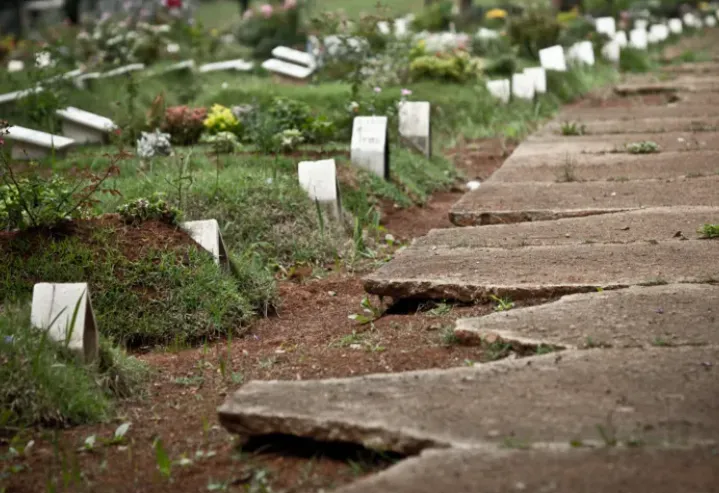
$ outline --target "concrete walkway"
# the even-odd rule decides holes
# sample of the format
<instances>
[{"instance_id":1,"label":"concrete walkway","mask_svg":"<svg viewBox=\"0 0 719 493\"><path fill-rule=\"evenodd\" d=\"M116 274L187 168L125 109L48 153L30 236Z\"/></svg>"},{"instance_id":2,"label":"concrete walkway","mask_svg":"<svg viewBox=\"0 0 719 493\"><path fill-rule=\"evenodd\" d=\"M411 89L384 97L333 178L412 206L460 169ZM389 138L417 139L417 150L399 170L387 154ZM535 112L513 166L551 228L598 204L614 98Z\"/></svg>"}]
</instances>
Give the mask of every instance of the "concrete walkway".
<instances>
[{"instance_id":1,"label":"concrete walkway","mask_svg":"<svg viewBox=\"0 0 719 493\"><path fill-rule=\"evenodd\" d=\"M460 199L449 212L456 229L432 230L364 279L367 292L396 299L411 298L476 302L502 297L526 300L527 306L456 322L454 333L459 343L481 345L488 355L513 355L501 360L467 367L327 380L250 382L228 397L218 412L224 427L243 436L286 434L323 441L350 442L377 450L416 456L337 491L344 493L408 493L518 491L572 493L586 491L602 493L650 491L660 493L719 491L719 239L704 239L699 231L704 224L719 224L719 64L685 64L664 72L663 79L632 76L615 89L618 94L673 93L675 102L644 107L636 97L631 108L571 108L527 139L489 180ZM659 153L628 154L627 143L655 141ZM560 127L568 118L583 124L587 135L562 136ZM717 41L716 33L708 39L689 38L688 47Z\"/></svg>"}]
</instances>

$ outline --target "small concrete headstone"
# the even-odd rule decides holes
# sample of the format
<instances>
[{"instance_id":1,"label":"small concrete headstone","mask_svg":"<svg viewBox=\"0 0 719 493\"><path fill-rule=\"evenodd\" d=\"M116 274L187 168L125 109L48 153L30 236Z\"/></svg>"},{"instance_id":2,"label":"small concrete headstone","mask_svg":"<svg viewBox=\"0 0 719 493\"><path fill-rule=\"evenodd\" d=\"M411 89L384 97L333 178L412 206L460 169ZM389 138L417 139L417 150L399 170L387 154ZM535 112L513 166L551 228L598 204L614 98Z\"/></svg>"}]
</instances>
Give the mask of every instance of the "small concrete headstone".
<instances>
[{"instance_id":1,"label":"small concrete headstone","mask_svg":"<svg viewBox=\"0 0 719 493\"><path fill-rule=\"evenodd\" d=\"M677 18L673 18L668 21L668 25L669 29L673 34L677 35L682 33L683 31L683 25L681 20Z\"/></svg>"},{"instance_id":2,"label":"small concrete headstone","mask_svg":"<svg viewBox=\"0 0 719 493\"><path fill-rule=\"evenodd\" d=\"M598 33L604 34L612 38L616 31L616 20L612 17L600 17L595 20L595 26Z\"/></svg>"},{"instance_id":3,"label":"small concrete headstone","mask_svg":"<svg viewBox=\"0 0 719 493\"><path fill-rule=\"evenodd\" d=\"M427 157L431 157L431 126L430 119L431 107L429 102L419 101L402 101L399 106L399 133L401 137L415 147Z\"/></svg>"},{"instance_id":4,"label":"small concrete headstone","mask_svg":"<svg viewBox=\"0 0 719 493\"><path fill-rule=\"evenodd\" d=\"M488 29L484 27L480 27L477 33L477 37L480 39L498 39L500 35L498 31L490 29Z\"/></svg>"},{"instance_id":5,"label":"small concrete headstone","mask_svg":"<svg viewBox=\"0 0 719 493\"><path fill-rule=\"evenodd\" d=\"M533 100L535 92L534 80L528 75L524 73L515 73L512 77L512 93L515 98L527 100Z\"/></svg>"},{"instance_id":6,"label":"small concrete headstone","mask_svg":"<svg viewBox=\"0 0 719 493\"><path fill-rule=\"evenodd\" d=\"M328 160L310 161L303 161L298 164L298 177L300 185L308 194L310 198L329 210L333 217L338 218L341 216L341 205L335 160L329 158Z\"/></svg>"},{"instance_id":7,"label":"small concrete headstone","mask_svg":"<svg viewBox=\"0 0 719 493\"><path fill-rule=\"evenodd\" d=\"M547 70L550 70L563 72L567 70L566 60L563 48L559 44L551 47L539 50L539 54L541 66Z\"/></svg>"},{"instance_id":8,"label":"small concrete headstone","mask_svg":"<svg viewBox=\"0 0 719 493\"><path fill-rule=\"evenodd\" d=\"M642 29L635 29L630 32L630 47L640 50L646 50L648 46L648 38L647 31Z\"/></svg>"},{"instance_id":9,"label":"small concrete headstone","mask_svg":"<svg viewBox=\"0 0 719 493\"><path fill-rule=\"evenodd\" d=\"M511 83L509 79L500 79L498 80L490 80L486 82L486 86L490 94L504 103L508 103L510 99L511 93Z\"/></svg>"},{"instance_id":10,"label":"small concrete headstone","mask_svg":"<svg viewBox=\"0 0 719 493\"><path fill-rule=\"evenodd\" d=\"M636 19L634 23L634 29L644 30L646 31L649 25L649 21L645 19Z\"/></svg>"},{"instance_id":11,"label":"small concrete headstone","mask_svg":"<svg viewBox=\"0 0 719 493\"><path fill-rule=\"evenodd\" d=\"M546 74L546 70L542 67L531 67L525 69L524 73L532 79L534 86L535 93L540 94L545 94L547 89Z\"/></svg>"},{"instance_id":12,"label":"small concrete headstone","mask_svg":"<svg viewBox=\"0 0 719 493\"><path fill-rule=\"evenodd\" d=\"M227 251L217 220L211 219L209 220L186 221L181 224L181 228L187 232L193 240L206 250L212 254L215 260L215 263L223 267L229 267L229 258Z\"/></svg>"},{"instance_id":13,"label":"small concrete headstone","mask_svg":"<svg viewBox=\"0 0 719 493\"><path fill-rule=\"evenodd\" d=\"M389 23L386 21L379 21L377 24L377 28L381 34L387 36L391 34L391 29Z\"/></svg>"},{"instance_id":14,"label":"small concrete headstone","mask_svg":"<svg viewBox=\"0 0 719 493\"><path fill-rule=\"evenodd\" d=\"M123 75L131 73L136 71L140 71L145 69L145 64L141 63L136 63L127 65L105 72L101 74L100 78L109 78Z\"/></svg>"},{"instance_id":15,"label":"small concrete headstone","mask_svg":"<svg viewBox=\"0 0 719 493\"><path fill-rule=\"evenodd\" d=\"M595 62L593 47L591 41L580 41L571 46L568 52L568 58L575 63L593 66Z\"/></svg>"},{"instance_id":16,"label":"small concrete headstone","mask_svg":"<svg viewBox=\"0 0 719 493\"><path fill-rule=\"evenodd\" d=\"M403 38L407 36L409 32L409 23L407 19L403 18L395 19L394 26L394 33L397 38Z\"/></svg>"},{"instance_id":17,"label":"small concrete headstone","mask_svg":"<svg viewBox=\"0 0 719 493\"><path fill-rule=\"evenodd\" d=\"M608 61L614 63L619 63L621 55L621 49L619 45L616 41L612 41L605 44L602 49L602 56Z\"/></svg>"},{"instance_id":18,"label":"small concrete headstone","mask_svg":"<svg viewBox=\"0 0 719 493\"><path fill-rule=\"evenodd\" d=\"M263 62L262 67L266 70L284 77L300 80L304 80L310 77L314 70L312 67L308 67L287 62L277 59L270 59Z\"/></svg>"},{"instance_id":19,"label":"small concrete headstone","mask_svg":"<svg viewBox=\"0 0 719 493\"><path fill-rule=\"evenodd\" d=\"M620 48L624 48L628 46L628 40L627 35L625 31L618 31L615 35L613 39L619 46Z\"/></svg>"},{"instance_id":20,"label":"small concrete headstone","mask_svg":"<svg viewBox=\"0 0 719 493\"><path fill-rule=\"evenodd\" d=\"M69 107L57 111L58 116L62 118L62 129L63 135L72 139L79 144L96 143L101 144L106 142L109 133L118 127L108 118L73 107Z\"/></svg>"},{"instance_id":21,"label":"small concrete headstone","mask_svg":"<svg viewBox=\"0 0 719 493\"><path fill-rule=\"evenodd\" d=\"M706 26L709 27L715 27L717 23L717 18L714 16L707 16L704 21Z\"/></svg>"},{"instance_id":22,"label":"small concrete headstone","mask_svg":"<svg viewBox=\"0 0 719 493\"><path fill-rule=\"evenodd\" d=\"M288 62L310 68L314 68L316 64L315 58L309 53L282 46L278 46L272 50L273 57Z\"/></svg>"},{"instance_id":23,"label":"small concrete headstone","mask_svg":"<svg viewBox=\"0 0 719 493\"><path fill-rule=\"evenodd\" d=\"M74 144L74 140L66 137L59 136L44 132L30 129L18 126L12 126L7 129L6 138L13 142L12 151L12 159L19 160L30 160L46 158L54 151L55 155L59 157L63 156L66 152L68 148Z\"/></svg>"},{"instance_id":24,"label":"small concrete headstone","mask_svg":"<svg viewBox=\"0 0 719 493\"><path fill-rule=\"evenodd\" d=\"M185 60L159 69L152 74L156 76L170 73L177 72L191 73L195 71L196 65L194 60Z\"/></svg>"},{"instance_id":25,"label":"small concrete headstone","mask_svg":"<svg viewBox=\"0 0 719 493\"><path fill-rule=\"evenodd\" d=\"M31 312L31 323L35 328L46 331L49 338L58 343L65 345L85 362L90 363L96 360L99 354L99 341L97 325L90 299L88 283L65 283L59 284L39 283L34 285Z\"/></svg>"},{"instance_id":26,"label":"small concrete headstone","mask_svg":"<svg viewBox=\"0 0 719 493\"><path fill-rule=\"evenodd\" d=\"M669 34L669 30L667 26L663 24L655 24L650 27L648 35L648 43L655 43L661 42L667 39Z\"/></svg>"},{"instance_id":27,"label":"small concrete headstone","mask_svg":"<svg viewBox=\"0 0 719 493\"><path fill-rule=\"evenodd\" d=\"M197 70L201 73L206 73L218 71L232 70L239 71L251 71L254 65L252 62L248 62L242 59L235 59L233 60L229 60L201 65Z\"/></svg>"},{"instance_id":28,"label":"small concrete headstone","mask_svg":"<svg viewBox=\"0 0 719 493\"><path fill-rule=\"evenodd\" d=\"M24 62L21 60L10 60L8 63L7 69L9 73L13 73L18 72L24 70Z\"/></svg>"},{"instance_id":29,"label":"small concrete headstone","mask_svg":"<svg viewBox=\"0 0 719 493\"><path fill-rule=\"evenodd\" d=\"M685 25L689 27L696 28L700 28L702 25L701 21L693 14L691 13L685 13L682 18Z\"/></svg>"},{"instance_id":30,"label":"small concrete headstone","mask_svg":"<svg viewBox=\"0 0 719 493\"><path fill-rule=\"evenodd\" d=\"M389 145L388 134L388 119L384 116L362 116L354 118L351 142L351 161L354 165L367 170L379 176L388 180L390 176Z\"/></svg>"},{"instance_id":31,"label":"small concrete headstone","mask_svg":"<svg viewBox=\"0 0 719 493\"><path fill-rule=\"evenodd\" d=\"M20 100L29 95L41 92L45 89L40 86L34 88L16 91L0 95L0 105L11 103Z\"/></svg>"}]
</instances>

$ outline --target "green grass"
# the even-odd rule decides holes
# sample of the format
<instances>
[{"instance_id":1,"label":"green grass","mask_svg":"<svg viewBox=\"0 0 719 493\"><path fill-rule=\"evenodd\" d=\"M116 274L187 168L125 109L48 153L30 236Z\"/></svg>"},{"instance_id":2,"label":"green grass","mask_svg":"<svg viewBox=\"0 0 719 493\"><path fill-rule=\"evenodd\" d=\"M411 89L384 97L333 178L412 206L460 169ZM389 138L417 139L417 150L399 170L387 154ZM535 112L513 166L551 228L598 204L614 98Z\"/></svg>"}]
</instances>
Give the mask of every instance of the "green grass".
<instances>
[{"instance_id":1,"label":"green grass","mask_svg":"<svg viewBox=\"0 0 719 493\"><path fill-rule=\"evenodd\" d=\"M105 339L101 339L100 359L98 363L88 366L80 364L67 350L47 338L45 332L31 328L29 317L29 306L21 309L14 305L6 304L0 317L0 379L3 383L0 387L0 432L7 429L12 430L34 424L61 425L78 424L106 419L110 416L113 398L126 396L136 392L147 375L147 368L142 363L110 345Z\"/></svg>"},{"instance_id":2,"label":"green grass","mask_svg":"<svg viewBox=\"0 0 719 493\"><path fill-rule=\"evenodd\" d=\"M642 73L647 72L656 68L657 64L652 60L651 55L647 50L640 50L629 47L621 49L619 68L624 72L637 73Z\"/></svg>"},{"instance_id":3,"label":"green grass","mask_svg":"<svg viewBox=\"0 0 719 493\"><path fill-rule=\"evenodd\" d=\"M699 230L700 235L704 238L712 239L715 238L719 238L719 224L704 224Z\"/></svg>"}]
</instances>

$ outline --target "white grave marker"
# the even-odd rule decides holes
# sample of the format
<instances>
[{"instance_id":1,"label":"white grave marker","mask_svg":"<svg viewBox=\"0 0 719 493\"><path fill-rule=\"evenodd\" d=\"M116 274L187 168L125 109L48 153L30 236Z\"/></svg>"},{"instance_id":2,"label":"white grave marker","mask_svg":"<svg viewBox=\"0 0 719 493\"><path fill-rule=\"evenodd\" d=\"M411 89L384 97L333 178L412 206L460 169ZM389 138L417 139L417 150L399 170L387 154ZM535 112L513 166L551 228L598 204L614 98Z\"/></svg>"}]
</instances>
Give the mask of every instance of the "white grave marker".
<instances>
[{"instance_id":1,"label":"white grave marker","mask_svg":"<svg viewBox=\"0 0 719 493\"><path fill-rule=\"evenodd\" d=\"M705 25L708 27L715 27L717 23L717 20L715 16L707 16L705 19Z\"/></svg>"},{"instance_id":2,"label":"white grave marker","mask_svg":"<svg viewBox=\"0 0 719 493\"><path fill-rule=\"evenodd\" d=\"M272 50L272 54L275 58L292 63L310 68L314 68L316 64L315 58L309 53L282 46L278 46Z\"/></svg>"},{"instance_id":3,"label":"white grave marker","mask_svg":"<svg viewBox=\"0 0 719 493\"><path fill-rule=\"evenodd\" d=\"M384 116L362 116L354 118L351 142L351 162L355 165L386 179L390 177L389 145L388 138L388 119Z\"/></svg>"},{"instance_id":4,"label":"white grave marker","mask_svg":"<svg viewBox=\"0 0 719 493\"><path fill-rule=\"evenodd\" d=\"M90 299L87 283L65 283L61 284L39 283L34 285L31 312L31 322L34 327L46 331L49 338L54 341L67 346L72 351L88 363L95 361L99 353L99 340L97 326Z\"/></svg>"},{"instance_id":5,"label":"white grave marker","mask_svg":"<svg viewBox=\"0 0 719 493\"><path fill-rule=\"evenodd\" d=\"M668 26L671 33L678 35L682 33L683 29L683 25L681 20L677 18L673 18L668 21Z\"/></svg>"},{"instance_id":6,"label":"white grave marker","mask_svg":"<svg viewBox=\"0 0 719 493\"><path fill-rule=\"evenodd\" d=\"M481 27L480 27L477 33L477 37L480 39L498 39L500 35L498 31Z\"/></svg>"},{"instance_id":7,"label":"white grave marker","mask_svg":"<svg viewBox=\"0 0 719 493\"><path fill-rule=\"evenodd\" d=\"M341 205L336 170L335 159L327 159L329 160L309 161L303 161L298 164L298 177L300 185L308 194L310 198L329 210L335 218L339 218L341 214Z\"/></svg>"},{"instance_id":8,"label":"white grave marker","mask_svg":"<svg viewBox=\"0 0 719 493\"><path fill-rule=\"evenodd\" d=\"M152 75L162 75L174 72L182 72L191 73L195 71L196 65L194 60L185 60L159 69Z\"/></svg>"},{"instance_id":9,"label":"white grave marker","mask_svg":"<svg viewBox=\"0 0 719 493\"><path fill-rule=\"evenodd\" d=\"M607 60L613 63L619 63L621 55L621 49L619 45L616 41L612 41L605 44L602 49L602 56Z\"/></svg>"},{"instance_id":10,"label":"white grave marker","mask_svg":"<svg viewBox=\"0 0 719 493\"><path fill-rule=\"evenodd\" d=\"M295 64L276 59L270 59L263 62L262 67L266 70L284 77L290 77L288 78L303 80L308 78L312 74L314 70L313 68Z\"/></svg>"},{"instance_id":11,"label":"white grave marker","mask_svg":"<svg viewBox=\"0 0 719 493\"><path fill-rule=\"evenodd\" d=\"M702 25L701 21L693 14L691 13L686 13L683 17L683 21L686 26L694 28L700 28Z\"/></svg>"},{"instance_id":12,"label":"white grave marker","mask_svg":"<svg viewBox=\"0 0 719 493\"><path fill-rule=\"evenodd\" d=\"M618 31L615 35L613 39L619 46L620 48L624 48L628 46L628 40L627 35L625 31Z\"/></svg>"},{"instance_id":13,"label":"white grave marker","mask_svg":"<svg viewBox=\"0 0 719 493\"><path fill-rule=\"evenodd\" d=\"M101 78L107 78L114 77L127 74L132 72L144 70L145 66L143 63L136 63L120 67L101 74Z\"/></svg>"},{"instance_id":14,"label":"white grave marker","mask_svg":"<svg viewBox=\"0 0 719 493\"><path fill-rule=\"evenodd\" d=\"M515 73L512 77L512 93L515 98L527 100L533 100L535 91L534 81L533 78L524 73Z\"/></svg>"},{"instance_id":15,"label":"white grave marker","mask_svg":"<svg viewBox=\"0 0 719 493\"><path fill-rule=\"evenodd\" d=\"M551 47L539 50L539 54L541 66L547 70L551 70L565 72L567 68L565 56L563 48L559 44Z\"/></svg>"},{"instance_id":16,"label":"white grave marker","mask_svg":"<svg viewBox=\"0 0 719 493\"><path fill-rule=\"evenodd\" d=\"M57 110L57 114L62 118L62 129L63 135L72 139L76 142L81 144L94 143L105 143L110 132L117 128L113 121L105 117L73 107L69 107L62 110Z\"/></svg>"},{"instance_id":17,"label":"white grave marker","mask_svg":"<svg viewBox=\"0 0 719 493\"><path fill-rule=\"evenodd\" d=\"M593 66L595 62L593 47L591 41L582 41L576 43L569 48L568 55L569 60L579 64Z\"/></svg>"},{"instance_id":18,"label":"white grave marker","mask_svg":"<svg viewBox=\"0 0 719 493\"><path fill-rule=\"evenodd\" d=\"M649 21L645 19L636 19L634 23L634 29L644 30L646 31L649 25Z\"/></svg>"},{"instance_id":19,"label":"white grave marker","mask_svg":"<svg viewBox=\"0 0 719 493\"><path fill-rule=\"evenodd\" d=\"M19 72L20 71L24 70L24 62L21 60L10 60L8 63L7 69L9 73Z\"/></svg>"},{"instance_id":20,"label":"white grave marker","mask_svg":"<svg viewBox=\"0 0 719 493\"><path fill-rule=\"evenodd\" d=\"M511 93L511 83L509 79L500 79L498 80L490 80L486 82L486 86L490 94L504 103L508 103L510 99Z\"/></svg>"},{"instance_id":21,"label":"white grave marker","mask_svg":"<svg viewBox=\"0 0 719 493\"><path fill-rule=\"evenodd\" d=\"M181 223L181 228L187 232L192 238L196 242L203 248L212 254L215 260L215 263L224 267L229 267L229 259L224 241L221 234L218 222L214 219L206 220L188 221Z\"/></svg>"},{"instance_id":22,"label":"white grave marker","mask_svg":"<svg viewBox=\"0 0 719 493\"><path fill-rule=\"evenodd\" d=\"M394 25L394 33L397 38L403 38L407 36L409 31L408 27L409 23L407 19L401 18L395 20Z\"/></svg>"},{"instance_id":23,"label":"white grave marker","mask_svg":"<svg viewBox=\"0 0 719 493\"><path fill-rule=\"evenodd\" d=\"M431 157L431 131L430 116L431 108L429 102L411 101L402 101L399 106L399 132L400 136L414 146L427 157Z\"/></svg>"},{"instance_id":24,"label":"white grave marker","mask_svg":"<svg viewBox=\"0 0 719 493\"><path fill-rule=\"evenodd\" d=\"M615 35L616 29L616 20L612 17L602 17L596 19L595 22L596 31L599 33L604 34L610 37L610 39Z\"/></svg>"},{"instance_id":25,"label":"white grave marker","mask_svg":"<svg viewBox=\"0 0 719 493\"><path fill-rule=\"evenodd\" d=\"M391 29L389 23L386 21L380 21L377 23L377 27L381 34L387 36L391 34Z\"/></svg>"},{"instance_id":26,"label":"white grave marker","mask_svg":"<svg viewBox=\"0 0 719 493\"><path fill-rule=\"evenodd\" d=\"M32 89L27 89L4 94L0 95L0 105L9 103L14 102L32 94L41 92L45 89L39 86Z\"/></svg>"},{"instance_id":27,"label":"white grave marker","mask_svg":"<svg viewBox=\"0 0 719 493\"><path fill-rule=\"evenodd\" d=\"M74 140L69 138L50 134L45 132L30 129L18 126L13 126L8 128L6 138L13 142L12 151L12 159L19 160L28 160L41 159L50 155L54 151L56 156L63 156L69 147L74 144Z\"/></svg>"},{"instance_id":28,"label":"white grave marker","mask_svg":"<svg viewBox=\"0 0 719 493\"><path fill-rule=\"evenodd\" d=\"M648 46L648 38L646 30L635 29L630 32L630 47L640 50L646 50Z\"/></svg>"},{"instance_id":29,"label":"white grave marker","mask_svg":"<svg viewBox=\"0 0 719 493\"><path fill-rule=\"evenodd\" d=\"M542 94L546 93L547 88L546 75L546 70L542 67L531 67L525 69L524 72L527 75L532 78L534 85L535 92L538 94Z\"/></svg>"},{"instance_id":30,"label":"white grave marker","mask_svg":"<svg viewBox=\"0 0 719 493\"><path fill-rule=\"evenodd\" d=\"M201 73L206 73L218 71L232 70L239 71L251 71L254 65L252 62L248 62L242 59L236 59L234 60L230 60L205 64L200 66L197 70Z\"/></svg>"}]
</instances>

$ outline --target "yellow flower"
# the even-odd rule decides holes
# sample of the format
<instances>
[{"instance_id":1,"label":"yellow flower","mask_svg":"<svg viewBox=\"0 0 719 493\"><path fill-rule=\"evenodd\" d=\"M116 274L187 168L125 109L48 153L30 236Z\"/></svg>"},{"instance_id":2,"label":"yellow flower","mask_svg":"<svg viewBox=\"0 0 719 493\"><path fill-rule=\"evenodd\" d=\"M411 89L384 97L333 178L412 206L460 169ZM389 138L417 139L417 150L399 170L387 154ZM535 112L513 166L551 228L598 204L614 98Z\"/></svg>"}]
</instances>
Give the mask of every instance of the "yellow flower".
<instances>
[{"instance_id":1,"label":"yellow flower","mask_svg":"<svg viewBox=\"0 0 719 493\"><path fill-rule=\"evenodd\" d=\"M215 28L211 30L210 33L213 37L217 37L219 33L218 29Z\"/></svg>"},{"instance_id":2,"label":"yellow flower","mask_svg":"<svg viewBox=\"0 0 719 493\"><path fill-rule=\"evenodd\" d=\"M488 19L502 19L506 18L507 14L505 10L497 8L495 8L490 10L485 14L485 18Z\"/></svg>"},{"instance_id":3,"label":"yellow flower","mask_svg":"<svg viewBox=\"0 0 719 493\"><path fill-rule=\"evenodd\" d=\"M700 11L705 11L709 10L710 7L708 2L700 2L698 6Z\"/></svg>"}]
</instances>

